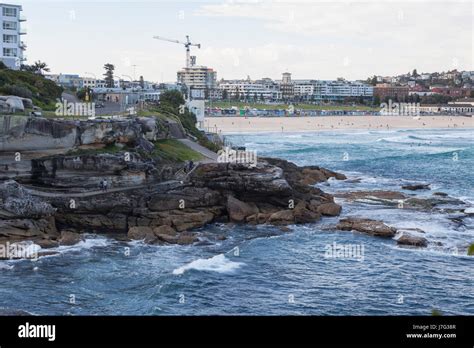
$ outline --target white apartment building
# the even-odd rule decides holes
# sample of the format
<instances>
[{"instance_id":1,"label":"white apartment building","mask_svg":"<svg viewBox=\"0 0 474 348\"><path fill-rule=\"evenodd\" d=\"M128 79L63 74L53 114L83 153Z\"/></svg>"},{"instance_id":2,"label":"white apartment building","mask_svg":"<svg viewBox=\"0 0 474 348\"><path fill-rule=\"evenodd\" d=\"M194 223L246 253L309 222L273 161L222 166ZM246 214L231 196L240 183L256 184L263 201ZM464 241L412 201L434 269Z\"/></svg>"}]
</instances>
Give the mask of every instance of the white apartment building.
<instances>
[{"instance_id":1,"label":"white apartment building","mask_svg":"<svg viewBox=\"0 0 474 348\"><path fill-rule=\"evenodd\" d=\"M334 101L340 101L346 98L354 98L356 97L369 98L373 97L373 87L361 82L354 82L342 80L329 80L331 81L323 80L314 81L314 100L319 101L323 100Z\"/></svg>"},{"instance_id":2,"label":"white apartment building","mask_svg":"<svg viewBox=\"0 0 474 348\"><path fill-rule=\"evenodd\" d=\"M305 99L309 99L314 95L315 91L315 88L314 81L308 80L294 80L294 92L295 96L300 97L308 97Z\"/></svg>"},{"instance_id":3,"label":"white apartment building","mask_svg":"<svg viewBox=\"0 0 474 348\"><path fill-rule=\"evenodd\" d=\"M341 80L294 80L294 93L296 97L307 100L321 101L325 100L330 101L341 101L347 98L354 98L358 97L369 98L373 97L373 87L364 83Z\"/></svg>"},{"instance_id":4,"label":"white apartment building","mask_svg":"<svg viewBox=\"0 0 474 348\"><path fill-rule=\"evenodd\" d=\"M82 78L82 86L85 88L95 88L96 86L96 81L98 81L94 78L89 78L86 77Z\"/></svg>"},{"instance_id":5,"label":"white apartment building","mask_svg":"<svg viewBox=\"0 0 474 348\"><path fill-rule=\"evenodd\" d=\"M196 89L211 89L216 87L217 73L212 69L205 66L197 66L196 65L186 68L184 68L177 73L177 80L178 84L184 85L189 88Z\"/></svg>"},{"instance_id":6,"label":"white apartment building","mask_svg":"<svg viewBox=\"0 0 474 348\"><path fill-rule=\"evenodd\" d=\"M219 88L223 91L225 90L228 96L231 98L239 97L243 99L246 98L252 99L267 100L278 100L282 98L282 93L278 90L273 90L266 88L262 83L256 83L245 80L246 81L228 81L219 83Z\"/></svg>"},{"instance_id":7,"label":"white apartment building","mask_svg":"<svg viewBox=\"0 0 474 348\"><path fill-rule=\"evenodd\" d=\"M25 30L21 28L21 23L25 21L24 17L21 15L22 7L18 5L2 4L0 2L1 28L0 26L1 34L1 45L0 49L1 55L1 60L9 69L19 70L24 59L23 51L26 49L26 45L22 40L22 36L26 34Z\"/></svg>"}]
</instances>

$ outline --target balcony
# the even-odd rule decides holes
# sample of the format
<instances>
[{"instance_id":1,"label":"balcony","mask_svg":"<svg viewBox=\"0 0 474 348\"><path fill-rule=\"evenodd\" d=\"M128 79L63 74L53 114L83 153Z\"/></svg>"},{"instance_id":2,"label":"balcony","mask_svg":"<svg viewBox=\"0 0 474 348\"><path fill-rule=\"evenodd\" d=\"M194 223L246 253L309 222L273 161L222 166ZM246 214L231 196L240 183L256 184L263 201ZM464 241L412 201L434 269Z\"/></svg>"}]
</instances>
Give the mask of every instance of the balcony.
<instances>
[{"instance_id":1,"label":"balcony","mask_svg":"<svg viewBox=\"0 0 474 348\"><path fill-rule=\"evenodd\" d=\"M27 46L23 41L21 41L19 47L21 48L19 49L26 50Z\"/></svg>"},{"instance_id":2,"label":"balcony","mask_svg":"<svg viewBox=\"0 0 474 348\"><path fill-rule=\"evenodd\" d=\"M21 28L19 31L19 35L26 35L27 33L27 32L26 28Z\"/></svg>"},{"instance_id":3,"label":"balcony","mask_svg":"<svg viewBox=\"0 0 474 348\"><path fill-rule=\"evenodd\" d=\"M19 18L19 22L24 22L28 19L25 18L27 17L25 16L21 14L20 14Z\"/></svg>"}]
</instances>

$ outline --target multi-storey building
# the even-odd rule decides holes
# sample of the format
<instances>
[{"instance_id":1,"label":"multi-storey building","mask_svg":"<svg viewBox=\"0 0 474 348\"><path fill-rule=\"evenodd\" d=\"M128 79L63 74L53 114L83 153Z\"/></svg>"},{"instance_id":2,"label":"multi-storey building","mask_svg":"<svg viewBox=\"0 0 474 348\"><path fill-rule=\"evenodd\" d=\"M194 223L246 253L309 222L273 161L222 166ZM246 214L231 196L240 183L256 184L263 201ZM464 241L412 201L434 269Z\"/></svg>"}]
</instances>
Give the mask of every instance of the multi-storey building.
<instances>
[{"instance_id":1,"label":"multi-storey building","mask_svg":"<svg viewBox=\"0 0 474 348\"><path fill-rule=\"evenodd\" d=\"M280 90L282 94L282 99L287 100L293 100L293 99L295 95L294 84L291 80L291 73L287 72L286 72L282 74L282 80L280 86Z\"/></svg>"},{"instance_id":2,"label":"multi-storey building","mask_svg":"<svg viewBox=\"0 0 474 348\"><path fill-rule=\"evenodd\" d=\"M374 96L378 96L382 101L389 98L394 99L400 101L404 101L407 97L409 93L409 86L396 86L389 84L377 84L374 88Z\"/></svg>"},{"instance_id":3,"label":"multi-storey building","mask_svg":"<svg viewBox=\"0 0 474 348\"><path fill-rule=\"evenodd\" d=\"M178 83L192 89L201 89L206 90L216 88L217 82L216 84L217 73L212 69L205 66L189 66L191 67L184 68L177 73L177 79Z\"/></svg>"},{"instance_id":4,"label":"multi-storey building","mask_svg":"<svg viewBox=\"0 0 474 348\"><path fill-rule=\"evenodd\" d=\"M219 89L226 93L229 98L251 99L256 100L277 100L281 99L281 91L275 90L267 89L264 84L251 81L247 80L238 80L234 81L221 81L219 85Z\"/></svg>"},{"instance_id":5,"label":"multi-storey building","mask_svg":"<svg viewBox=\"0 0 474 348\"><path fill-rule=\"evenodd\" d=\"M18 5L0 4L1 26L0 28L1 32L1 60L9 69L19 70L24 59L23 51L27 48L21 37L26 34L25 30L21 28L21 23L25 21L24 17L21 15L22 7Z\"/></svg>"}]
</instances>

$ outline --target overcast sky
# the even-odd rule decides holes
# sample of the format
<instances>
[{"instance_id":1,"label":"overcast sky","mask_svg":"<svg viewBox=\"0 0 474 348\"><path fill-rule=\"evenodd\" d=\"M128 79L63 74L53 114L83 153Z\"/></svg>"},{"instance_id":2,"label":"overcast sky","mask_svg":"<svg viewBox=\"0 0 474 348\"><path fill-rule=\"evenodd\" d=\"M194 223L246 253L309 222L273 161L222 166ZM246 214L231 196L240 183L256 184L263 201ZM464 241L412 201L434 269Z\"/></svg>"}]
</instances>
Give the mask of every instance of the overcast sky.
<instances>
[{"instance_id":1,"label":"overcast sky","mask_svg":"<svg viewBox=\"0 0 474 348\"><path fill-rule=\"evenodd\" d=\"M23 5L28 33L26 37L28 63L37 60L46 61L54 73L73 73L89 76L86 71L101 76L104 62L116 65L117 74L133 76L135 64L136 75L151 81L176 81L176 71L185 65L185 48L180 45L152 39L156 35L183 40L188 33L193 41L202 44L202 48L193 50L199 64L214 68L218 74L218 79L245 78L249 75L253 80L262 77L280 78L283 71L290 71L295 79L332 79L343 77L353 80L366 78L372 75L391 75L405 73L416 68L419 72L444 71L456 68L460 70L473 70L473 6L471 1L321 1L270 1L254 0L214 1L210 0L172 1L155 0L139 1L80 1L8 0L4 2Z\"/></svg>"}]
</instances>

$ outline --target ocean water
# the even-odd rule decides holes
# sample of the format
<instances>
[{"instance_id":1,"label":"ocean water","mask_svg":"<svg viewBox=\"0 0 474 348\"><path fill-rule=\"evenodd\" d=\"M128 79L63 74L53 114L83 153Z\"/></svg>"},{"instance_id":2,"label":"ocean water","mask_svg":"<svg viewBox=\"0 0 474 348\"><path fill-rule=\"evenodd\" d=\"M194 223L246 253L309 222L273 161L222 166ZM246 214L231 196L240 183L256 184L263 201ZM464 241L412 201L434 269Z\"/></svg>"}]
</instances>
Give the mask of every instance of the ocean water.
<instances>
[{"instance_id":1,"label":"ocean water","mask_svg":"<svg viewBox=\"0 0 474 348\"><path fill-rule=\"evenodd\" d=\"M377 238L358 233L331 230L339 218L326 218L317 223L290 227L291 232L285 232L276 227L215 224L203 228L203 243L191 246L151 246L138 242L125 243L101 236L89 235L86 241L74 246L58 248L59 254L34 261L0 261L0 308L21 310L44 315L350 315L430 315L434 308L448 315L474 315L474 258L466 255L467 246L474 241L474 222L472 218L459 219L459 214L451 211L423 212L364 202L343 202L342 216L357 216L379 219L398 228L421 228L429 242L426 249L399 248L394 240ZM318 186L328 192L381 189L402 191L401 185L414 182L431 184L431 191L403 192L423 197L437 191L444 192L465 202L466 207L474 205L474 133L470 130L398 130L394 131L331 131L315 133L234 134L228 137L232 142L257 151L258 155L281 157L302 165L317 165L342 172L359 182L331 180ZM335 245L347 247L359 253L335 258L327 257L328 248ZM215 235L226 235L226 240L216 242Z\"/></svg>"}]
</instances>

